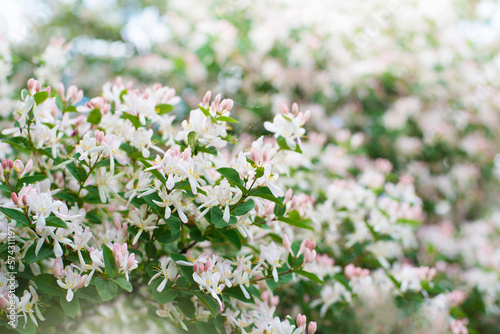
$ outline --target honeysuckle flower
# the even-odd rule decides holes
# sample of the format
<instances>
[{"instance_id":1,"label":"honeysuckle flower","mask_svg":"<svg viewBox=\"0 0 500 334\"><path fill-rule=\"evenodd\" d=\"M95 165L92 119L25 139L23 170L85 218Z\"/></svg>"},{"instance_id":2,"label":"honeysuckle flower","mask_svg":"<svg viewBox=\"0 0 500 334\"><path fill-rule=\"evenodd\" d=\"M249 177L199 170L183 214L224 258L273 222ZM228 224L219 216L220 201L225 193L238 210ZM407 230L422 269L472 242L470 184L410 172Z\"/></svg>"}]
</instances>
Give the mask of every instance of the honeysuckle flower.
<instances>
[{"instance_id":1,"label":"honeysuckle flower","mask_svg":"<svg viewBox=\"0 0 500 334\"><path fill-rule=\"evenodd\" d=\"M129 279L129 272L130 272L138 267L138 262L135 258L135 253L130 254L127 247L127 244L125 243L121 245L115 243L112 248L113 254L116 264L119 273L124 274L128 282Z\"/></svg>"},{"instance_id":2,"label":"honeysuckle flower","mask_svg":"<svg viewBox=\"0 0 500 334\"><path fill-rule=\"evenodd\" d=\"M34 315L36 315L40 320L44 321L46 319L42 315L38 306L38 295L33 287L29 285L29 291L25 289L23 295L20 299L16 296L17 313L22 313L25 319L25 322L22 328L26 328L27 320L27 316L31 319L38 328L38 323Z\"/></svg>"},{"instance_id":3,"label":"honeysuckle flower","mask_svg":"<svg viewBox=\"0 0 500 334\"><path fill-rule=\"evenodd\" d=\"M188 218L184 211L186 208L182 201L184 191L176 189L169 193L165 191L160 191L158 195L159 195L162 200L161 202L159 201L153 200L154 203L161 207L165 207L165 219L168 219L172 213L177 211L179 217L183 223L188 223ZM174 207L173 211L169 206L173 206Z\"/></svg>"},{"instance_id":4,"label":"honeysuckle flower","mask_svg":"<svg viewBox=\"0 0 500 334\"><path fill-rule=\"evenodd\" d=\"M152 233L158 226L156 226L158 220L158 216L154 214L148 214L147 209L148 211L148 207L145 203L138 209L132 210L129 214L129 218L128 220L132 226L136 226L139 230L132 242L132 245L135 245L144 231Z\"/></svg>"},{"instance_id":5,"label":"honeysuckle flower","mask_svg":"<svg viewBox=\"0 0 500 334\"><path fill-rule=\"evenodd\" d=\"M271 266L272 270L272 275L275 282L278 282L279 277L278 275L277 268L281 268L283 262L281 258L285 250L280 248L272 241L269 246L260 245L260 260L261 262L265 261Z\"/></svg>"},{"instance_id":6,"label":"honeysuckle flower","mask_svg":"<svg viewBox=\"0 0 500 334\"><path fill-rule=\"evenodd\" d=\"M127 160L127 157L124 151L120 149L121 143L117 136L113 135L105 135L102 142L103 148L103 152L105 157L109 157L110 161L110 167L111 171L114 171L115 163L115 159L122 165L126 164Z\"/></svg>"},{"instance_id":7,"label":"honeysuckle flower","mask_svg":"<svg viewBox=\"0 0 500 334\"><path fill-rule=\"evenodd\" d=\"M88 276L89 275L85 275L81 276L79 272L77 272L74 268L70 266L66 266L59 276L57 283L60 287L67 290L66 299L69 302L71 302L74 296L74 292L80 288L85 287L85 282Z\"/></svg>"},{"instance_id":8,"label":"honeysuckle flower","mask_svg":"<svg viewBox=\"0 0 500 334\"><path fill-rule=\"evenodd\" d=\"M283 113L275 116L273 122L265 122L264 127L269 131L275 133L275 136L281 136L285 139L287 144L292 150L296 150L296 140L299 146L301 145L301 138L305 133L305 129L301 127L306 123L310 116L310 112L309 109L306 113L298 112L298 106L295 102L292 107L292 114L286 105L283 105Z\"/></svg>"},{"instance_id":9,"label":"honeysuckle flower","mask_svg":"<svg viewBox=\"0 0 500 334\"><path fill-rule=\"evenodd\" d=\"M98 188L99 195L101 202L106 203L108 200L110 193L117 195L119 182L118 181L119 175L115 175L112 171L108 173L105 167L95 169L95 174L96 184Z\"/></svg>"},{"instance_id":10,"label":"honeysuckle flower","mask_svg":"<svg viewBox=\"0 0 500 334\"><path fill-rule=\"evenodd\" d=\"M152 282L152 281L161 276L164 277L163 281L158 285L157 289L158 293L163 291L168 281L175 281L177 277L179 270L176 264L171 258L167 257L160 258L160 263L159 272L152 276L148 284L149 286Z\"/></svg>"}]
</instances>

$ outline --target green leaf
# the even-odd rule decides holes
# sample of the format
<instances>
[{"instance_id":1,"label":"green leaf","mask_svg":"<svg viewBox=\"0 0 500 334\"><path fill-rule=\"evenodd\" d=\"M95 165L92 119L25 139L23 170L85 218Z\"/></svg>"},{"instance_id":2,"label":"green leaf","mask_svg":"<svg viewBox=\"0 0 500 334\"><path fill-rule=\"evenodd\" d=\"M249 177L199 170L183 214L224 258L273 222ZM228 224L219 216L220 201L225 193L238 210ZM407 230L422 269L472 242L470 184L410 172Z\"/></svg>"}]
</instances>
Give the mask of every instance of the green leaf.
<instances>
[{"instance_id":1,"label":"green leaf","mask_svg":"<svg viewBox=\"0 0 500 334\"><path fill-rule=\"evenodd\" d=\"M302 153L302 151L299 145L297 143L295 150L292 150L288 145L286 141L286 139L281 136L279 136L277 141L280 148L280 149L285 150L294 151L300 153Z\"/></svg>"},{"instance_id":2,"label":"green leaf","mask_svg":"<svg viewBox=\"0 0 500 334\"><path fill-rule=\"evenodd\" d=\"M35 182L39 182L44 180L47 179L47 176L43 174L37 174L30 176L26 176L19 180L18 183L18 188L19 190L19 186L23 186L25 184L34 184Z\"/></svg>"},{"instance_id":3,"label":"green leaf","mask_svg":"<svg viewBox=\"0 0 500 334\"><path fill-rule=\"evenodd\" d=\"M28 218L24 212L13 209L6 208L0 207L0 212L1 212L8 217L23 225L24 226L30 226L29 221L28 223Z\"/></svg>"},{"instance_id":4,"label":"green leaf","mask_svg":"<svg viewBox=\"0 0 500 334\"><path fill-rule=\"evenodd\" d=\"M235 286L230 288L223 291L223 295L229 296L236 299L246 303L255 303L255 300L254 300L252 295L250 295L250 299L247 299L243 293L243 292L240 287L241 286Z\"/></svg>"},{"instance_id":5,"label":"green leaf","mask_svg":"<svg viewBox=\"0 0 500 334\"><path fill-rule=\"evenodd\" d=\"M190 298L186 297L182 297L177 300L178 305L183 314L187 317L191 319L195 317L195 308L193 303Z\"/></svg>"},{"instance_id":6,"label":"green leaf","mask_svg":"<svg viewBox=\"0 0 500 334\"><path fill-rule=\"evenodd\" d=\"M209 154L216 156L217 156L217 149L215 147L211 146L210 147L196 146L196 150L197 152L201 152Z\"/></svg>"},{"instance_id":7,"label":"green leaf","mask_svg":"<svg viewBox=\"0 0 500 334\"><path fill-rule=\"evenodd\" d=\"M34 334L37 332L37 328L33 321L28 317L27 322L25 328L23 328L24 326L24 319L21 317L19 317L19 321L18 325L14 330L19 333L22 334ZM9 325L5 326L10 329L11 328L13 328Z\"/></svg>"},{"instance_id":8,"label":"green leaf","mask_svg":"<svg viewBox=\"0 0 500 334\"><path fill-rule=\"evenodd\" d=\"M110 160L111 159L107 158L103 160L96 165L95 168L107 167L110 166Z\"/></svg>"},{"instance_id":9,"label":"green leaf","mask_svg":"<svg viewBox=\"0 0 500 334\"><path fill-rule=\"evenodd\" d=\"M217 230L219 234L229 241L233 246L239 250L241 249L241 240L239 234L233 229L227 229L223 230Z\"/></svg>"},{"instance_id":10,"label":"green leaf","mask_svg":"<svg viewBox=\"0 0 500 334\"><path fill-rule=\"evenodd\" d=\"M205 116L209 117L211 116L209 110L201 106L198 106L201 111L202 111Z\"/></svg>"},{"instance_id":11,"label":"green leaf","mask_svg":"<svg viewBox=\"0 0 500 334\"><path fill-rule=\"evenodd\" d=\"M216 317L219 309L219 305L217 300L210 295L207 295L201 292L197 291L193 293L198 297L198 299L202 302L203 302L211 312L214 317Z\"/></svg>"},{"instance_id":12,"label":"green leaf","mask_svg":"<svg viewBox=\"0 0 500 334\"><path fill-rule=\"evenodd\" d=\"M244 183L241 179L238 172L235 169L231 168L224 167L216 170L218 172L222 175L227 179L236 183L242 186L244 185Z\"/></svg>"},{"instance_id":13,"label":"green leaf","mask_svg":"<svg viewBox=\"0 0 500 334\"><path fill-rule=\"evenodd\" d=\"M228 223L225 222L223 218L223 213L221 209L217 206L215 206L210 209L210 219L212 223L216 228L220 229L229 226L231 221Z\"/></svg>"},{"instance_id":14,"label":"green leaf","mask_svg":"<svg viewBox=\"0 0 500 334\"><path fill-rule=\"evenodd\" d=\"M119 277L115 279L114 278L114 282L119 286L125 290L129 292L132 292L133 288L132 284L123 277Z\"/></svg>"},{"instance_id":15,"label":"green leaf","mask_svg":"<svg viewBox=\"0 0 500 334\"><path fill-rule=\"evenodd\" d=\"M5 139L1 142L7 143L14 146L18 147L22 149L29 149L29 142L27 138L23 137L14 137L12 138Z\"/></svg>"},{"instance_id":16,"label":"green leaf","mask_svg":"<svg viewBox=\"0 0 500 334\"><path fill-rule=\"evenodd\" d=\"M322 284L326 284L323 281L314 274L303 270L301 269L297 269L293 272L296 273L307 278L312 281Z\"/></svg>"},{"instance_id":17,"label":"green leaf","mask_svg":"<svg viewBox=\"0 0 500 334\"><path fill-rule=\"evenodd\" d=\"M114 259L112 251L107 245L103 245L103 254L106 272L110 277L114 277L117 275L118 271L116 265L115 259Z\"/></svg>"},{"instance_id":18,"label":"green leaf","mask_svg":"<svg viewBox=\"0 0 500 334\"><path fill-rule=\"evenodd\" d=\"M244 215L254 208L255 206L254 200L250 199L245 202L240 203L234 210L231 210L231 214L235 216L240 216Z\"/></svg>"},{"instance_id":19,"label":"green leaf","mask_svg":"<svg viewBox=\"0 0 500 334\"><path fill-rule=\"evenodd\" d=\"M215 119L218 121L223 121L233 123L238 123L238 121L229 117L225 116L220 116Z\"/></svg>"},{"instance_id":20,"label":"green leaf","mask_svg":"<svg viewBox=\"0 0 500 334\"><path fill-rule=\"evenodd\" d=\"M263 176L265 172L265 171L264 167L258 167L256 170L255 180L256 179L257 179Z\"/></svg>"},{"instance_id":21,"label":"green leaf","mask_svg":"<svg viewBox=\"0 0 500 334\"><path fill-rule=\"evenodd\" d=\"M422 223L421 221L415 220L405 219L401 218L397 220L397 223L405 224L417 227L418 225L419 227Z\"/></svg>"},{"instance_id":22,"label":"green leaf","mask_svg":"<svg viewBox=\"0 0 500 334\"><path fill-rule=\"evenodd\" d=\"M37 286L39 291L46 294L53 296L66 296L67 292L63 289L57 284L56 279L52 274L41 274L33 277L32 279Z\"/></svg>"},{"instance_id":23,"label":"green leaf","mask_svg":"<svg viewBox=\"0 0 500 334\"><path fill-rule=\"evenodd\" d=\"M41 91L37 93L33 96L33 97L37 105L39 105L45 101L48 97L49 96L47 91Z\"/></svg>"},{"instance_id":24,"label":"green leaf","mask_svg":"<svg viewBox=\"0 0 500 334\"><path fill-rule=\"evenodd\" d=\"M87 178L87 173L83 168L79 167L78 168L73 160L72 162L66 165L67 168L74 177L80 182L82 182L86 180Z\"/></svg>"},{"instance_id":25,"label":"green leaf","mask_svg":"<svg viewBox=\"0 0 500 334\"><path fill-rule=\"evenodd\" d=\"M25 263L30 264L49 257L55 258L54 252L52 247L48 245L44 244L43 244L38 253L38 255L35 255L36 247L36 243L33 243L28 249L23 259Z\"/></svg>"},{"instance_id":26,"label":"green leaf","mask_svg":"<svg viewBox=\"0 0 500 334\"><path fill-rule=\"evenodd\" d=\"M60 296L60 303L63 310L65 314L69 316L70 318L74 319L78 312L80 308L79 298L74 297L71 302L68 302L65 297Z\"/></svg>"},{"instance_id":27,"label":"green leaf","mask_svg":"<svg viewBox=\"0 0 500 334\"><path fill-rule=\"evenodd\" d=\"M190 131L188 135L188 145L190 146L193 153L195 152L196 144L198 140L199 136L197 132L193 131Z\"/></svg>"},{"instance_id":28,"label":"green leaf","mask_svg":"<svg viewBox=\"0 0 500 334\"><path fill-rule=\"evenodd\" d=\"M121 117L121 118L126 119L128 119L137 130L141 125L140 119L136 116L130 114L126 112L124 112Z\"/></svg>"},{"instance_id":29,"label":"green leaf","mask_svg":"<svg viewBox=\"0 0 500 334\"><path fill-rule=\"evenodd\" d=\"M164 279L164 277L158 277L154 282L152 289L152 294L153 298L156 302L160 304L164 304L170 302L175 299L178 295L178 290L170 288L170 282L167 282L167 284L164 289L160 292L157 291L158 286L161 284Z\"/></svg>"},{"instance_id":30,"label":"green leaf","mask_svg":"<svg viewBox=\"0 0 500 334\"><path fill-rule=\"evenodd\" d=\"M249 191L249 196L251 196L263 198L274 202L280 206L284 206L280 198L275 197L267 186L264 186L257 188L254 190Z\"/></svg>"},{"instance_id":31,"label":"green leaf","mask_svg":"<svg viewBox=\"0 0 500 334\"><path fill-rule=\"evenodd\" d=\"M149 171L151 173L159 180L164 184L166 183L166 179L165 178L158 170L154 169ZM147 168L151 167L152 165L151 163L144 159L137 159Z\"/></svg>"},{"instance_id":32,"label":"green leaf","mask_svg":"<svg viewBox=\"0 0 500 334\"><path fill-rule=\"evenodd\" d=\"M67 229L68 228L66 222L55 216L52 215L47 218L46 219L46 225L49 226Z\"/></svg>"},{"instance_id":33,"label":"green leaf","mask_svg":"<svg viewBox=\"0 0 500 334\"><path fill-rule=\"evenodd\" d=\"M172 111L175 108L171 105L167 104L158 104L160 105L156 105L155 111L160 115L163 115L168 113Z\"/></svg>"},{"instance_id":34,"label":"green leaf","mask_svg":"<svg viewBox=\"0 0 500 334\"><path fill-rule=\"evenodd\" d=\"M124 96L128 94L128 90L127 89L123 89L125 90L122 90L119 97L121 102L123 103L124 101Z\"/></svg>"},{"instance_id":35,"label":"green leaf","mask_svg":"<svg viewBox=\"0 0 500 334\"><path fill-rule=\"evenodd\" d=\"M285 217L281 216L283 217L278 217L277 220L284 222L288 224L296 227L308 229L314 231L314 228L306 224L306 223L299 219L295 219L287 217Z\"/></svg>"},{"instance_id":36,"label":"green leaf","mask_svg":"<svg viewBox=\"0 0 500 334\"><path fill-rule=\"evenodd\" d=\"M96 277L95 282L96 288L98 293L104 302L113 299L117 294L118 290L118 286L114 282L110 280L106 280L100 277Z\"/></svg>"},{"instance_id":37,"label":"green leaf","mask_svg":"<svg viewBox=\"0 0 500 334\"><path fill-rule=\"evenodd\" d=\"M274 278L268 278L267 277L266 282L270 290L273 291L277 288L278 288L280 284L279 283L274 281Z\"/></svg>"},{"instance_id":38,"label":"green leaf","mask_svg":"<svg viewBox=\"0 0 500 334\"><path fill-rule=\"evenodd\" d=\"M95 125L100 123L102 118L102 116L101 112L97 107L90 112L88 117L87 120L88 123L93 124Z\"/></svg>"},{"instance_id":39,"label":"green leaf","mask_svg":"<svg viewBox=\"0 0 500 334\"><path fill-rule=\"evenodd\" d=\"M26 100L26 99L30 94L28 90L27 89L23 89L21 92L22 99L25 100Z\"/></svg>"}]
</instances>

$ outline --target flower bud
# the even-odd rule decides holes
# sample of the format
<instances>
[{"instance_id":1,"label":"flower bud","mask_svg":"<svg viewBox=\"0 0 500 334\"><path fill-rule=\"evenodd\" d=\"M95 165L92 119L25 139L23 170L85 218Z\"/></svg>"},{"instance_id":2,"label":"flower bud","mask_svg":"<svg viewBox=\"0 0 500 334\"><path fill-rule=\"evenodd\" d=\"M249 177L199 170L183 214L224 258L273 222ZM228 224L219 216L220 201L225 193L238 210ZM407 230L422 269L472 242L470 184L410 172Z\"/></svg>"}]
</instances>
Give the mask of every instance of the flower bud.
<instances>
[{"instance_id":1,"label":"flower bud","mask_svg":"<svg viewBox=\"0 0 500 334\"><path fill-rule=\"evenodd\" d=\"M53 268L53 273L54 277L59 278L60 274L61 276L63 264L62 263L62 258L58 257L55 261Z\"/></svg>"},{"instance_id":2,"label":"flower bud","mask_svg":"<svg viewBox=\"0 0 500 334\"><path fill-rule=\"evenodd\" d=\"M297 327L302 328L302 330L305 330L306 327L306 323L307 319L305 315L301 315L300 312L297 316L296 321Z\"/></svg>"},{"instance_id":3,"label":"flower bud","mask_svg":"<svg viewBox=\"0 0 500 334\"><path fill-rule=\"evenodd\" d=\"M12 192L11 194L11 198L14 204L16 204L18 207L20 203L17 195L15 192Z\"/></svg>"},{"instance_id":4,"label":"flower bud","mask_svg":"<svg viewBox=\"0 0 500 334\"><path fill-rule=\"evenodd\" d=\"M308 332L306 333L310 334L314 334L317 330L317 326L316 322L310 322L308 326Z\"/></svg>"}]
</instances>

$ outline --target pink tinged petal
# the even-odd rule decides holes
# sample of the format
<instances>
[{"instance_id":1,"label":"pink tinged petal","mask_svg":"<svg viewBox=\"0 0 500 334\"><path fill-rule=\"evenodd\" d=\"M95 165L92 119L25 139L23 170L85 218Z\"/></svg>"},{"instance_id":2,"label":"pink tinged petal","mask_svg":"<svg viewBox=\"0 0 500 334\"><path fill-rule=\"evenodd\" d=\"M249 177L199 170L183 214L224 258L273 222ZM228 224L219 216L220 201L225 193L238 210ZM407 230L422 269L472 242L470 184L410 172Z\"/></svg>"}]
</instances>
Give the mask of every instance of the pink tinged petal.
<instances>
[{"instance_id":1,"label":"pink tinged petal","mask_svg":"<svg viewBox=\"0 0 500 334\"><path fill-rule=\"evenodd\" d=\"M275 197L280 197L284 196L284 194L282 190L278 187L270 182L266 182L266 184L272 193Z\"/></svg>"},{"instance_id":2,"label":"pink tinged petal","mask_svg":"<svg viewBox=\"0 0 500 334\"><path fill-rule=\"evenodd\" d=\"M188 218L187 217L182 210L178 209L177 211L181 220L183 223L187 223L188 222Z\"/></svg>"},{"instance_id":3,"label":"pink tinged petal","mask_svg":"<svg viewBox=\"0 0 500 334\"><path fill-rule=\"evenodd\" d=\"M169 174L168 178L166 183L167 189L171 190L175 185L174 176L173 174Z\"/></svg>"},{"instance_id":4,"label":"pink tinged petal","mask_svg":"<svg viewBox=\"0 0 500 334\"><path fill-rule=\"evenodd\" d=\"M135 255L134 253L130 255L127 262L127 270L129 270L134 266L135 262Z\"/></svg>"},{"instance_id":5,"label":"pink tinged petal","mask_svg":"<svg viewBox=\"0 0 500 334\"><path fill-rule=\"evenodd\" d=\"M142 228L136 235L132 242L132 245L135 245L137 242L143 231Z\"/></svg>"},{"instance_id":6,"label":"pink tinged petal","mask_svg":"<svg viewBox=\"0 0 500 334\"><path fill-rule=\"evenodd\" d=\"M100 199L102 203L106 203L107 201L107 199L105 191L103 186L99 186L98 188Z\"/></svg>"},{"instance_id":7,"label":"pink tinged petal","mask_svg":"<svg viewBox=\"0 0 500 334\"><path fill-rule=\"evenodd\" d=\"M165 278L160 284L157 289L157 292L162 292L164 289L168 280Z\"/></svg>"},{"instance_id":8,"label":"pink tinged petal","mask_svg":"<svg viewBox=\"0 0 500 334\"><path fill-rule=\"evenodd\" d=\"M275 267L273 267L272 274L275 281L276 282L278 282L279 277L278 276L277 268Z\"/></svg>"},{"instance_id":9,"label":"pink tinged petal","mask_svg":"<svg viewBox=\"0 0 500 334\"><path fill-rule=\"evenodd\" d=\"M246 289L245 288L243 284L240 284L240 287L245 297L245 298L250 299L250 295Z\"/></svg>"},{"instance_id":10,"label":"pink tinged petal","mask_svg":"<svg viewBox=\"0 0 500 334\"><path fill-rule=\"evenodd\" d=\"M72 289L68 289L67 291L66 300L69 302L71 302L74 296L73 290Z\"/></svg>"},{"instance_id":11,"label":"pink tinged petal","mask_svg":"<svg viewBox=\"0 0 500 334\"><path fill-rule=\"evenodd\" d=\"M63 253L63 251L58 241L55 241L54 246L54 253L57 258L62 257Z\"/></svg>"},{"instance_id":12,"label":"pink tinged petal","mask_svg":"<svg viewBox=\"0 0 500 334\"><path fill-rule=\"evenodd\" d=\"M196 195L197 193L197 188L199 185L197 181L192 177L189 177L188 179L191 187L192 192Z\"/></svg>"},{"instance_id":13,"label":"pink tinged petal","mask_svg":"<svg viewBox=\"0 0 500 334\"><path fill-rule=\"evenodd\" d=\"M223 219L226 223L229 223L230 219L230 209L229 205L226 205L224 210Z\"/></svg>"}]
</instances>

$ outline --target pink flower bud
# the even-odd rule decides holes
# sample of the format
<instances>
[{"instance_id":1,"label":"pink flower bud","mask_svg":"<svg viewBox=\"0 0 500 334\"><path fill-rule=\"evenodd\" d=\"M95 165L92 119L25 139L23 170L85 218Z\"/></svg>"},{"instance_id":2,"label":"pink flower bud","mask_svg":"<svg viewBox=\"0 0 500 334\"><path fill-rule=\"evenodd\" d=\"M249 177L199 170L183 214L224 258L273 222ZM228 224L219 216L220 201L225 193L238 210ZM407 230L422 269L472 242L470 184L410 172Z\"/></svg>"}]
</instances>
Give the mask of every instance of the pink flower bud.
<instances>
[{"instance_id":1,"label":"pink flower bud","mask_svg":"<svg viewBox=\"0 0 500 334\"><path fill-rule=\"evenodd\" d=\"M5 296L0 296L0 309L5 309L7 305L7 300L3 297Z\"/></svg>"},{"instance_id":2,"label":"pink flower bud","mask_svg":"<svg viewBox=\"0 0 500 334\"><path fill-rule=\"evenodd\" d=\"M310 334L314 334L317 330L317 326L316 322L310 322L308 326L308 332L306 333Z\"/></svg>"},{"instance_id":3,"label":"pink flower bud","mask_svg":"<svg viewBox=\"0 0 500 334\"><path fill-rule=\"evenodd\" d=\"M250 155L251 155L251 158L257 165L260 159L260 156L258 152L254 149L256 148L252 148Z\"/></svg>"},{"instance_id":4,"label":"pink flower bud","mask_svg":"<svg viewBox=\"0 0 500 334\"><path fill-rule=\"evenodd\" d=\"M292 106L292 113L294 116L298 114L299 109L297 103L293 103Z\"/></svg>"},{"instance_id":5,"label":"pink flower bud","mask_svg":"<svg viewBox=\"0 0 500 334\"><path fill-rule=\"evenodd\" d=\"M210 270L211 268L211 264L210 260L207 260L206 265L205 263L204 271L206 272Z\"/></svg>"},{"instance_id":6,"label":"pink flower bud","mask_svg":"<svg viewBox=\"0 0 500 334\"><path fill-rule=\"evenodd\" d=\"M291 243L286 233L285 235L284 233L283 237L282 242L283 240L283 245L284 247L287 251L288 252L294 256L293 252L291 248Z\"/></svg>"},{"instance_id":7,"label":"pink flower bud","mask_svg":"<svg viewBox=\"0 0 500 334\"><path fill-rule=\"evenodd\" d=\"M302 330L305 330L306 326L307 319L305 315L301 315L300 312L297 316L296 321L297 327L302 328Z\"/></svg>"},{"instance_id":8,"label":"pink flower bud","mask_svg":"<svg viewBox=\"0 0 500 334\"><path fill-rule=\"evenodd\" d=\"M30 78L27 83L27 87L30 93L33 95L36 93L36 85L37 81L33 78Z\"/></svg>"},{"instance_id":9,"label":"pink flower bud","mask_svg":"<svg viewBox=\"0 0 500 334\"><path fill-rule=\"evenodd\" d=\"M288 106L285 104L283 104L282 107L282 113L285 115L289 115L290 113Z\"/></svg>"},{"instance_id":10,"label":"pink flower bud","mask_svg":"<svg viewBox=\"0 0 500 334\"><path fill-rule=\"evenodd\" d=\"M263 163L267 163L271 160L270 159L269 155L266 148L263 152L262 157L262 158Z\"/></svg>"},{"instance_id":11,"label":"pink flower bud","mask_svg":"<svg viewBox=\"0 0 500 334\"><path fill-rule=\"evenodd\" d=\"M63 265L62 260L60 257L56 259L53 268L53 273L54 277L59 278L59 277L61 274Z\"/></svg>"},{"instance_id":12,"label":"pink flower bud","mask_svg":"<svg viewBox=\"0 0 500 334\"><path fill-rule=\"evenodd\" d=\"M132 253L129 257L127 263L127 270L131 268L132 268L135 263L135 253Z\"/></svg>"},{"instance_id":13,"label":"pink flower bud","mask_svg":"<svg viewBox=\"0 0 500 334\"><path fill-rule=\"evenodd\" d=\"M57 85L56 90L60 96L63 101L65 101L64 92L65 91L63 83L59 82Z\"/></svg>"},{"instance_id":14,"label":"pink flower bud","mask_svg":"<svg viewBox=\"0 0 500 334\"><path fill-rule=\"evenodd\" d=\"M17 195L15 192L12 192L11 194L11 198L14 204L18 205L18 207L20 203Z\"/></svg>"},{"instance_id":15,"label":"pink flower bud","mask_svg":"<svg viewBox=\"0 0 500 334\"><path fill-rule=\"evenodd\" d=\"M290 187L285 194L284 201L285 202L291 201L289 200L291 199L293 194L293 191Z\"/></svg>"},{"instance_id":16,"label":"pink flower bud","mask_svg":"<svg viewBox=\"0 0 500 334\"><path fill-rule=\"evenodd\" d=\"M193 272L199 273L198 270L198 264L196 263L194 263L193 268Z\"/></svg>"},{"instance_id":17,"label":"pink flower bud","mask_svg":"<svg viewBox=\"0 0 500 334\"><path fill-rule=\"evenodd\" d=\"M113 258L115 258L115 262L117 267L121 267L121 264L123 259L123 255L120 251L119 253L117 253L115 257Z\"/></svg>"},{"instance_id":18,"label":"pink flower bud","mask_svg":"<svg viewBox=\"0 0 500 334\"><path fill-rule=\"evenodd\" d=\"M222 112L229 111L233 108L234 104L234 101L230 99L224 99L221 103L219 107L219 111Z\"/></svg>"},{"instance_id":19,"label":"pink flower bud","mask_svg":"<svg viewBox=\"0 0 500 334\"><path fill-rule=\"evenodd\" d=\"M264 290L261 294L261 297L262 301L267 302L270 296L270 294L268 290Z\"/></svg>"},{"instance_id":20,"label":"pink flower bud","mask_svg":"<svg viewBox=\"0 0 500 334\"><path fill-rule=\"evenodd\" d=\"M272 306L277 306L279 303L279 296L275 296L271 298L269 304Z\"/></svg>"},{"instance_id":21,"label":"pink flower bud","mask_svg":"<svg viewBox=\"0 0 500 334\"><path fill-rule=\"evenodd\" d=\"M209 104L211 97L211 91L207 91L203 99L203 102L202 103L204 107L208 107L209 105Z\"/></svg>"},{"instance_id":22,"label":"pink flower bud","mask_svg":"<svg viewBox=\"0 0 500 334\"><path fill-rule=\"evenodd\" d=\"M115 216L113 219L114 224L116 229L121 229L121 223L119 219L120 218Z\"/></svg>"}]
</instances>

